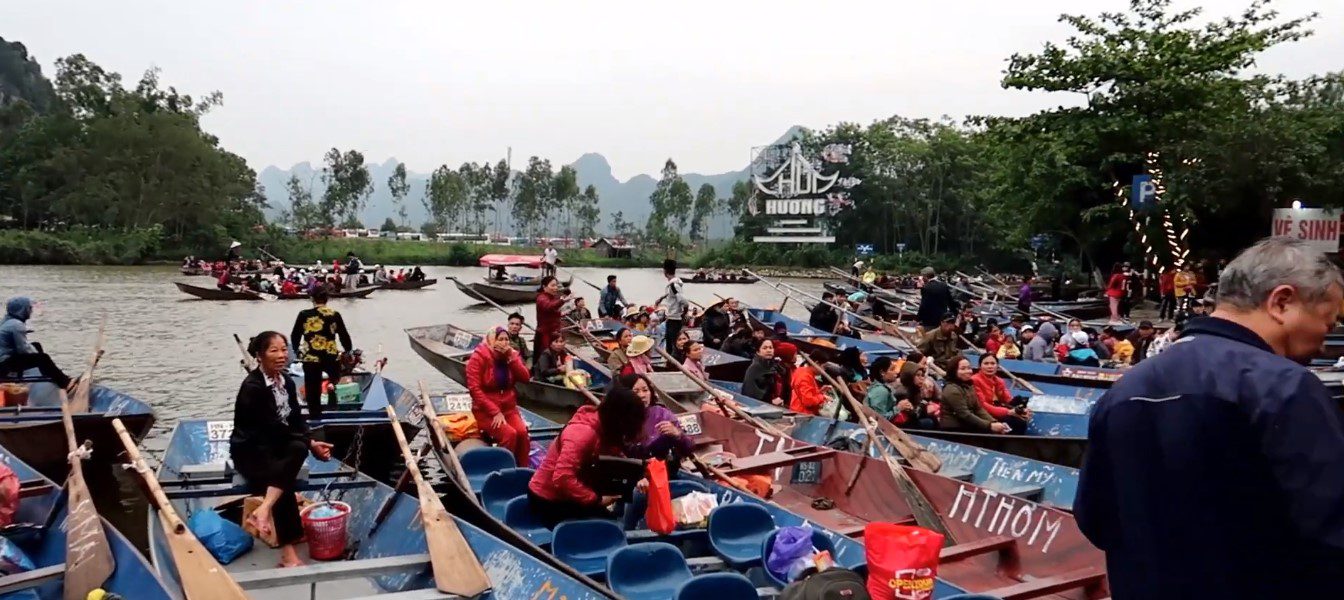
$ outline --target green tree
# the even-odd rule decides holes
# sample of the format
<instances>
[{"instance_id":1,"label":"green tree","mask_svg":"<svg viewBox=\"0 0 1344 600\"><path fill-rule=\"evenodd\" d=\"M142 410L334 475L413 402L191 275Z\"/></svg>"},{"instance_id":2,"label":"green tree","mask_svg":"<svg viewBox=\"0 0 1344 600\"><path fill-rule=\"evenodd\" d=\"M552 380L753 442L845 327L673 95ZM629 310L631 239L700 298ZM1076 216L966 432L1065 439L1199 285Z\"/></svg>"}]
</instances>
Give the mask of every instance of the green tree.
<instances>
[{"instance_id":1,"label":"green tree","mask_svg":"<svg viewBox=\"0 0 1344 600\"><path fill-rule=\"evenodd\" d=\"M639 230L635 224L625 219L622 211L617 211L611 215L611 230L614 236L622 239L630 243L637 243L640 239Z\"/></svg>"},{"instance_id":2,"label":"green tree","mask_svg":"<svg viewBox=\"0 0 1344 600\"><path fill-rule=\"evenodd\" d=\"M563 230L565 237L572 237L574 232L572 228L573 218L582 205L582 194L577 182L577 175L575 170L572 166L564 165L556 174L552 182L552 204L559 210L553 211L560 214L564 224Z\"/></svg>"},{"instance_id":3,"label":"green tree","mask_svg":"<svg viewBox=\"0 0 1344 600\"><path fill-rule=\"evenodd\" d=\"M321 208L313 201L311 191L305 187L296 175L292 175L285 185L289 196L289 208L285 215L284 219L297 229L304 231L314 228L323 226L325 220L321 213Z\"/></svg>"},{"instance_id":4,"label":"green tree","mask_svg":"<svg viewBox=\"0 0 1344 600\"><path fill-rule=\"evenodd\" d=\"M506 160L501 158L490 173L488 186L491 208L495 214L495 233L503 232L502 216L511 213L512 193L511 181L512 173Z\"/></svg>"},{"instance_id":5,"label":"green tree","mask_svg":"<svg viewBox=\"0 0 1344 600\"><path fill-rule=\"evenodd\" d=\"M676 163L668 158L661 173L661 178L650 197L650 202L653 209L646 224L645 233L646 239L665 248L675 248L680 246L680 236L690 219L694 198L689 186L679 174Z\"/></svg>"},{"instance_id":6,"label":"green tree","mask_svg":"<svg viewBox=\"0 0 1344 600\"><path fill-rule=\"evenodd\" d=\"M391 217L387 217L380 229L381 231L388 232L394 232L398 231L398 227Z\"/></svg>"},{"instance_id":7,"label":"green tree","mask_svg":"<svg viewBox=\"0 0 1344 600\"><path fill-rule=\"evenodd\" d=\"M701 186L696 195L691 219L689 237L692 242L700 241L706 237L705 232L707 225L707 221L715 211L717 200L717 194L712 184L706 183Z\"/></svg>"},{"instance_id":8,"label":"green tree","mask_svg":"<svg viewBox=\"0 0 1344 600\"><path fill-rule=\"evenodd\" d=\"M354 149L343 153L333 146L324 157L324 167L322 171L322 180L326 186L320 205L325 219L330 223L342 218L347 220L356 218L367 198L374 191L371 177L363 155Z\"/></svg>"},{"instance_id":9,"label":"green tree","mask_svg":"<svg viewBox=\"0 0 1344 600\"><path fill-rule=\"evenodd\" d=\"M353 215L347 215L340 224L340 228L345 229L365 229L362 221Z\"/></svg>"},{"instance_id":10,"label":"green tree","mask_svg":"<svg viewBox=\"0 0 1344 600\"><path fill-rule=\"evenodd\" d=\"M550 161L533 156L529 158L527 169L520 174L515 181L515 190L512 212L515 228L519 228L530 237L537 234L546 210L552 205L554 196L553 186L554 175Z\"/></svg>"},{"instance_id":11,"label":"green tree","mask_svg":"<svg viewBox=\"0 0 1344 600\"><path fill-rule=\"evenodd\" d=\"M393 202L402 225L406 224L407 213L404 201L409 192L409 185L407 181L407 174L404 162L399 162L395 168L393 174L389 177L387 182L389 190L393 198Z\"/></svg>"},{"instance_id":12,"label":"green tree","mask_svg":"<svg viewBox=\"0 0 1344 600\"><path fill-rule=\"evenodd\" d=\"M447 231L450 227L450 222L455 208L453 204L454 198L454 190L458 185L458 175L444 164L432 171L422 202L430 216L430 221L436 230Z\"/></svg>"},{"instance_id":13,"label":"green tree","mask_svg":"<svg viewBox=\"0 0 1344 600\"><path fill-rule=\"evenodd\" d=\"M587 238L596 237L596 229L601 216L597 189L592 185L587 185L579 201L579 207L576 212L581 237Z\"/></svg>"}]
</instances>

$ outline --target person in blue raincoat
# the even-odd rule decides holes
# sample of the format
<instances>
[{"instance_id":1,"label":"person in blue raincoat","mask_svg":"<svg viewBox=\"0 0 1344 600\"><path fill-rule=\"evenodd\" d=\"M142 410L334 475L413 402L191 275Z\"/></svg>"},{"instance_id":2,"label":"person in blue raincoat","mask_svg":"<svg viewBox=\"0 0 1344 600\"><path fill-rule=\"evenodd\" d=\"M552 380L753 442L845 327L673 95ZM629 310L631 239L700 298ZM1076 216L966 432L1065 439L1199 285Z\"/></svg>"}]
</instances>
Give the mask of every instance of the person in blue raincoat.
<instances>
[{"instance_id":1,"label":"person in blue raincoat","mask_svg":"<svg viewBox=\"0 0 1344 600\"><path fill-rule=\"evenodd\" d=\"M73 391L73 382L38 345L29 341L27 337L28 330L27 321L32 317L33 303L29 298L21 296L8 299L6 305L6 312L0 319L0 378L22 376L27 369L37 369L41 375L59 387Z\"/></svg>"},{"instance_id":2,"label":"person in blue raincoat","mask_svg":"<svg viewBox=\"0 0 1344 600\"><path fill-rule=\"evenodd\" d=\"M1098 401L1090 417L1088 449L1074 507L1079 529L1106 554L1111 593L1114 599L1339 597L1344 588L1344 413L1317 376L1302 366L1318 353L1344 299L1344 278L1325 256L1300 240L1276 237L1263 240L1234 259L1219 278L1219 307L1211 316L1192 319L1182 334L1166 351L1135 366Z\"/></svg>"}]
</instances>

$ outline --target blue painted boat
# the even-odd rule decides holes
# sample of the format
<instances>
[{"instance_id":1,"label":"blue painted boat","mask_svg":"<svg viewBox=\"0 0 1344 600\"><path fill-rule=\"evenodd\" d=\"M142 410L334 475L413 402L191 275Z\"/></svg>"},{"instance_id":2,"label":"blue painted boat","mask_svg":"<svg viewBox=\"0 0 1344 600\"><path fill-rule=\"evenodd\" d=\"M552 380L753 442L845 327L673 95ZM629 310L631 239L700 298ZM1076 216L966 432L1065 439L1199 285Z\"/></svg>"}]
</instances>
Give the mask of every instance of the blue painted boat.
<instances>
[{"instance_id":1,"label":"blue painted boat","mask_svg":"<svg viewBox=\"0 0 1344 600\"><path fill-rule=\"evenodd\" d=\"M54 480L63 481L68 474L67 447L61 415L59 389L50 382L30 383L28 406L0 407L0 445L10 449L14 456ZM155 421L155 414L148 404L126 394L106 387L96 385L91 388L89 410L72 415L76 439L91 441L94 449L93 460L103 464L110 464L121 448L121 443L112 426L112 419L120 418L130 434L138 441L147 434Z\"/></svg>"},{"instance_id":2,"label":"blue painted boat","mask_svg":"<svg viewBox=\"0 0 1344 600\"><path fill-rule=\"evenodd\" d=\"M765 595L778 594L783 584L762 569L760 541L779 527L808 525L814 529L814 543L829 546L838 565L866 573L865 551L861 541L823 527L805 517L773 503L689 473L680 473L671 483L679 493L702 491L714 494L720 506L710 515L710 529L678 530L665 537L654 533L641 521L642 505L626 506L627 514L613 523L587 520L563 523L551 531L530 519L526 511L526 484L533 470L508 468L492 473L475 473L470 465L485 464L473 458L474 453L504 452L496 447L470 449L460 456L468 480L484 474L481 490L468 490L459 485L451 459L441 452L436 453L447 476L444 501L456 515L470 514L469 519L493 521L484 527L492 531L509 531L516 544L529 547L529 554L546 554L608 584L611 592L629 598L694 598L693 590L711 577L737 577L723 572L740 574L752 588L772 590ZM723 522L765 515L756 546L740 556L715 544L715 517L721 510ZM547 446L559 433L563 425L521 408L535 442ZM935 583L934 598L943 598L966 592L940 578ZM597 547L591 539L609 533L606 547ZM629 555L643 558L627 562L621 559ZM577 546L584 546L582 553L571 551ZM435 398L436 407L444 406Z\"/></svg>"},{"instance_id":3,"label":"blue painted boat","mask_svg":"<svg viewBox=\"0 0 1344 600\"><path fill-rule=\"evenodd\" d=\"M391 472L402 460L399 448L385 410L390 405L397 413L400 425L407 439L414 439L423 425L423 417L417 395L396 384L391 384L378 373L358 372L350 376L359 385L360 395L352 402L338 403L335 408L325 408L321 419L307 419L315 435L334 445L333 456L366 473L379 477ZM304 385L301 364L292 364L288 373L297 390L302 390ZM299 391L301 406L303 393Z\"/></svg>"},{"instance_id":4,"label":"blue painted boat","mask_svg":"<svg viewBox=\"0 0 1344 600\"><path fill-rule=\"evenodd\" d=\"M45 573L47 577L39 577L34 588L14 590L0 596L7 600L60 600L64 597L63 576L67 550L65 528L67 513L65 491L21 459L7 447L0 447L0 460L13 471L20 481L20 503L12 524L5 529L4 536L19 546L32 561L37 569L28 573L0 578L0 587L15 578ZM146 600L175 600L174 596L149 563L131 543L106 520L102 519L103 528L115 565L112 576L103 584L103 589L127 599Z\"/></svg>"},{"instance_id":5,"label":"blue painted boat","mask_svg":"<svg viewBox=\"0 0 1344 600\"><path fill-rule=\"evenodd\" d=\"M433 589L434 585L415 496L395 492L391 487L333 461L323 462L309 457L299 490L311 499L326 496L354 507L348 524L349 540L348 559L277 570L279 552L258 541L253 549L225 567L252 598L359 598L398 593L397 598L447 598ZM180 421L171 434L157 476L178 514L185 519L197 510L216 510L237 521L242 490L230 475L228 437L232 421ZM609 597L594 584L553 567L456 516L457 525L491 579L493 590L481 597L508 600L519 598L595 599ZM160 574L176 591L181 581L154 508L148 518L151 557ZM388 512L380 526L374 522L384 508Z\"/></svg>"},{"instance_id":6,"label":"blue painted boat","mask_svg":"<svg viewBox=\"0 0 1344 600\"><path fill-rule=\"evenodd\" d=\"M972 483L980 487L1023 497L1042 504L1071 511L1077 490L1079 473L1077 469L993 451L969 445L912 434L911 438L938 456L942 463L940 475ZM854 441L849 447L860 448L867 437L866 431L859 424L820 417L798 417L790 434L794 439L817 445L835 447L843 437ZM896 450L884 439L880 439L890 453ZM869 456L878 457L878 450L870 447Z\"/></svg>"}]
</instances>

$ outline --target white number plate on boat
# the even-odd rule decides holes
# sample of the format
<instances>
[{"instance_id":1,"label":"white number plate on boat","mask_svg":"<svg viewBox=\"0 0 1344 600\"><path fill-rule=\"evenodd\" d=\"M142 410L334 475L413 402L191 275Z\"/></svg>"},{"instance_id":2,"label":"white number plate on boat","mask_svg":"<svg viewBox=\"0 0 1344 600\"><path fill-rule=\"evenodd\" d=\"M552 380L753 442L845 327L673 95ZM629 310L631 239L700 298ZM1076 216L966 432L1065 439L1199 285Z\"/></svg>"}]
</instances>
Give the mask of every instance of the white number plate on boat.
<instances>
[{"instance_id":1,"label":"white number plate on boat","mask_svg":"<svg viewBox=\"0 0 1344 600\"><path fill-rule=\"evenodd\" d=\"M472 340L472 335L464 331L458 331L453 338L453 346L464 349L468 348Z\"/></svg>"},{"instance_id":2,"label":"white number plate on boat","mask_svg":"<svg viewBox=\"0 0 1344 600\"><path fill-rule=\"evenodd\" d=\"M678 417L678 422L680 427L686 435L699 435L703 433L700 423L698 419L698 415L691 414Z\"/></svg>"},{"instance_id":3,"label":"white number plate on boat","mask_svg":"<svg viewBox=\"0 0 1344 600\"><path fill-rule=\"evenodd\" d=\"M472 404L470 394L449 394L444 396L445 414L466 413L471 411Z\"/></svg>"},{"instance_id":4,"label":"white number plate on boat","mask_svg":"<svg viewBox=\"0 0 1344 600\"><path fill-rule=\"evenodd\" d=\"M210 421L206 422L208 442L215 442L228 441L234 428L234 423L231 421Z\"/></svg>"}]
</instances>

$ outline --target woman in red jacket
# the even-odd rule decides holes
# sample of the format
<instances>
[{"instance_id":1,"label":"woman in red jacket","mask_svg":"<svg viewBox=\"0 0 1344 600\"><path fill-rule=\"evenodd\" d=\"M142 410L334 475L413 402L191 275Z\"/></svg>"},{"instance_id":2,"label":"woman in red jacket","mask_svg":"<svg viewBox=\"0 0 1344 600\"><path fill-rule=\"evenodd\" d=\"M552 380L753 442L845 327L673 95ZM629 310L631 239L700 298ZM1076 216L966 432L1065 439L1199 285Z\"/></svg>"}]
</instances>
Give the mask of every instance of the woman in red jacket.
<instances>
[{"instance_id":1,"label":"woman in red jacket","mask_svg":"<svg viewBox=\"0 0 1344 600\"><path fill-rule=\"evenodd\" d=\"M1113 266L1112 272L1108 281L1106 291L1106 296L1108 297L1110 312L1110 323L1120 323L1120 300L1126 296L1127 274L1123 272L1123 268L1122 264L1118 263Z\"/></svg>"},{"instance_id":2,"label":"woman in red jacket","mask_svg":"<svg viewBox=\"0 0 1344 600\"><path fill-rule=\"evenodd\" d=\"M971 378L974 391L981 405L995 420L1007 423L1014 433L1022 433L1025 429L1026 424L1031 418L1031 411L1023 405L1020 410L1010 406L1013 400L1002 377L998 373L998 358L991 354L985 354L980 357L979 369Z\"/></svg>"},{"instance_id":3,"label":"woman in red jacket","mask_svg":"<svg viewBox=\"0 0 1344 600\"><path fill-rule=\"evenodd\" d=\"M517 351L510 345L508 331L500 326L486 334L486 339L477 346L465 365L466 385L472 400L472 414L480 430L497 444L513 453L519 467L528 467L530 440L526 423L518 411L515 384L530 380L530 374Z\"/></svg>"},{"instance_id":4,"label":"woman in red jacket","mask_svg":"<svg viewBox=\"0 0 1344 600\"><path fill-rule=\"evenodd\" d=\"M538 295L536 301L536 326L535 330L533 356L538 358L543 350L549 349L551 332L559 330L563 327L562 318L563 308L567 299L567 292L563 296L557 278L549 275L542 278Z\"/></svg>"},{"instance_id":5,"label":"woman in red jacket","mask_svg":"<svg viewBox=\"0 0 1344 600\"><path fill-rule=\"evenodd\" d=\"M601 495L595 490L591 466L601 455L621 456L627 446L638 443L642 435L646 408L632 389L617 386L610 391L598 407L584 406L579 408L550 447L528 486L529 509L548 528L566 520L592 518L615 519L609 508L622 498L618 495ZM641 480L636 488L644 488L648 482Z\"/></svg>"}]
</instances>

